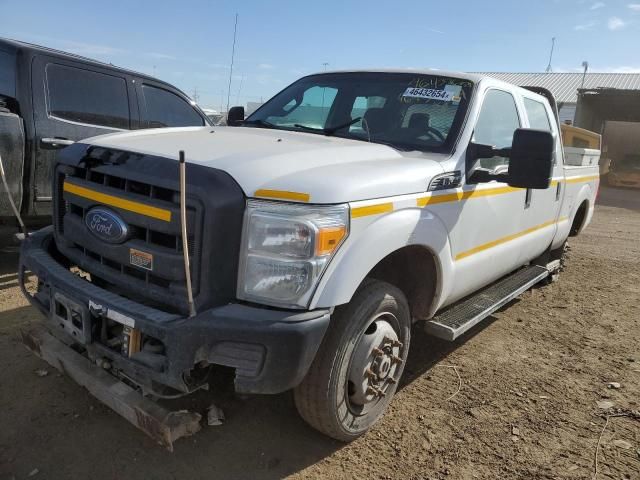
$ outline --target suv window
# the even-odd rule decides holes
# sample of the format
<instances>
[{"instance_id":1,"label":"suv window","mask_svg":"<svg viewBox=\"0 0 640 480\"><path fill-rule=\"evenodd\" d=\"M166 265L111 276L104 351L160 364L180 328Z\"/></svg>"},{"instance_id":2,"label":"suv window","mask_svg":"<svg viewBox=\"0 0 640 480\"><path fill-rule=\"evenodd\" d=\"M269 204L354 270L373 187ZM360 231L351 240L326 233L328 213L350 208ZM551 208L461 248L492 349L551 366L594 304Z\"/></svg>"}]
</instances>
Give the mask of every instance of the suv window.
<instances>
[{"instance_id":1,"label":"suv window","mask_svg":"<svg viewBox=\"0 0 640 480\"><path fill-rule=\"evenodd\" d=\"M524 104L528 119L530 128L548 131L551 131L551 126L545 106L540 102L528 98L524 98Z\"/></svg>"},{"instance_id":2,"label":"suv window","mask_svg":"<svg viewBox=\"0 0 640 480\"><path fill-rule=\"evenodd\" d=\"M15 76L16 72L15 57L13 57L7 53L0 51L0 96L5 95L11 97L15 97L15 83L16 79Z\"/></svg>"},{"instance_id":3,"label":"suv window","mask_svg":"<svg viewBox=\"0 0 640 480\"><path fill-rule=\"evenodd\" d=\"M475 143L491 145L498 149L511 147L513 139L514 131L521 126L517 109L514 98L510 93L499 90L490 90L486 95L475 127L473 140ZM508 165L508 158L504 157L494 157L487 159L480 159L480 166L484 168L493 169L501 165Z\"/></svg>"},{"instance_id":4,"label":"suv window","mask_svg":"<svg viewBox=\"0 0 640 480\"><path fill-rule=\"evenodd\" d=\"M124 78L58 64L49 64L46 69L47 89L49 114L59 118L81 123L123 129L130 129L130 116L126 82Z\"/></svg>"},{"instance_id":5,"label":"suv window","mask_svg":"<svg viewBox=\"0 0 640 480\"><path fill-rule=\"evenodd\" d=\"M143 117L143 122L146 128L174 127L193 126L204 126L204 120L193 107L189 103L179 96L166 90L148 85L143 85L142 89L146 108Z\"/></svg>"}]
</instances>

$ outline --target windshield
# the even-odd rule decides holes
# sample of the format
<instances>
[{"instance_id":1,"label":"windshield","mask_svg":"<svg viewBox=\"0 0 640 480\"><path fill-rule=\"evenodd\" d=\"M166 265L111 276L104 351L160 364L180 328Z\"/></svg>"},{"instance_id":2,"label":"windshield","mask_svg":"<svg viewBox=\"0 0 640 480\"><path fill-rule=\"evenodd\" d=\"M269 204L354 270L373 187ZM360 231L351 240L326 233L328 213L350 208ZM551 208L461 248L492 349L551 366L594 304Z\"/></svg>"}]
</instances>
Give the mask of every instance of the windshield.
<instances>
[{"instance_id":1,"label":"windshield","mask_svg":"<svg viewBox=\"0 0 640 480\"><path fill-rule=\"evenodd\" d=\"M291 85L271 99L245 121L244 125L252 127L273 128L337 136L369 142L388 144L398 149L443 152L450 151L458 135L468 104L473 84L470 80L436 75L405 73L368 73L336 73L315 75L303 78Z\"/></svg>"}]
</instances>

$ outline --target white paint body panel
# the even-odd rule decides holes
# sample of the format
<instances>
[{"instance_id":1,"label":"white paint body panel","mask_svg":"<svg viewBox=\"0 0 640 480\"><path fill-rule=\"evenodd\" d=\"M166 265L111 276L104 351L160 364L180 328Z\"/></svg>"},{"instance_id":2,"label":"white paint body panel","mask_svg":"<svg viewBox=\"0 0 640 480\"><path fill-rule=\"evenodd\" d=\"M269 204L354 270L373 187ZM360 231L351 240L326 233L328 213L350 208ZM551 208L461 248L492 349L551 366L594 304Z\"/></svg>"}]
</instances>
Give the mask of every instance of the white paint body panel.
<instances>
[{"instance_id":1,"label":"white paint body panel","mask_svg":"<svg viewBox=\"0 0 640 480\"><path fill-rule=\"evenodd\" d=\"M187 127L138 131L96 137L85 141L95 145L178 159L178 150L184 150L188 162L224 170L234 178L249 197L261 189L308 192L312 203L338 203L424 191L435 174L443 172L440 162L446 156L413 152L399 152L388 146L348 139L322 136L317 134L255 128L227 127Z\"/></svg>"},{"instance_id":2,"label":"white paint body panel","mask_svg":"<svg viewBox=\"0 0 640 480\"><path fill-rule=\"evenodd\" d=\"M466 184L465 169L466 147L470 142L484 96L489 89L504 90L514 95L523 128L529 127L523 100L529 98L544 103L550 118L554 116L546 100L539 95L490 78L460 74L450 74L473 80L476 84L463 129L452 155L401 152L383 145L306 133L255 128L217 127L148 130L101 136L86 141L91 144L178 159L178 150L186 151L187 161L227 171L250 198L260 189L302 192L309 195L310 203L328 204L349 203L353 210L382 203L393 204L392 211L352 217L348 237L330 262L306 308L332 307L348 302L361 282L376 264L392 252L409 245L423 246L435 256L438 272L436 298L429 315L525 264L550 248L557 248L566 240L574 217L582 202L587 202L588 213L584 226L590 221L598 183L598 166L563 167L563 152L557 125L553 121L552 132L556 139L556 158L552 187L531 192L528 206L526 191L495 182L473 185ZM462 188L426 194L430 180L439 173L462 171ZM420 198L459 195L461 199L419 206Z\"/></svg>"}]
</instances>

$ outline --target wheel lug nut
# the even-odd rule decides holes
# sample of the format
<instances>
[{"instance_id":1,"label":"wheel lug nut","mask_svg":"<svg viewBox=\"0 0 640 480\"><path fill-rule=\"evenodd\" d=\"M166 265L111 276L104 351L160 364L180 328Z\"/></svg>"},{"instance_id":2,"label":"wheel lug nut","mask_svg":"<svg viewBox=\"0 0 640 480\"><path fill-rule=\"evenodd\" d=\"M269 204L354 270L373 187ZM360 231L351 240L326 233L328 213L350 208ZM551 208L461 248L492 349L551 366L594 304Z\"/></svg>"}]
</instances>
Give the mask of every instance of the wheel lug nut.
<instances>
[{"instance_id":1,"label":"wheel lug nut","mask_svg":"<svg viewBox=\"0 0 640 480\"><path fill-rule=\"evenodd\" d=\"M391 357L391 362L394 364L402 364L403 362L403 361L400 357L393 355Z\"/></svg>"},{"instance_id":2,"label":"wheel lug nut","mask_svg":"<svg viewBox=\"0 0 640 480\"><path fill-rule=\"evenodd\" d=\"M395 347L402 348L403 344L403 343L395 339L391 338L387 336L384 336L383 339L383 343L388 344L390 344L390 346Z\"/></svg>"},{"instance_id":3,"label":"wheel lug nut","mask_svg":"<svg viewBox=\"0 0 640 480\"><path fill-rule=\"evenodd\" d=\"M397 380L392 377L389 377L387 380L389 384L393 385L397 383Z\"/></svg>"},{"instance_id":4,"label":"wheel lug nut","mask_svg":"<svg viewBox=\"0 0 640 480\"><path fill-rule=\"evenodd\" d=\"M367 395L371 395L376 396L382 398L386 396L386 394L381 390L377 388L369 386L366 390L365 392Z\"/></svg>"},{"instance_id":5,"label":"wheel lug nut","mask_svg":"<svg viewBox=\"0 0 640 480\"><path fill-rule=\"evenodd\" d=\"M375 347L372 349L372 353L377 356L385 354L384 353L384 351L382 349Z\"/></svg>"},{"instance_id":6,"label":"wheel lug nut","mask_svg":"<svg viewBox=\"0 0 640 480\"><path fill-rule=\"evenodd\" d=\"M374 372L369 368L367 368L364 373L364 375L366 378L373 379L377 379L377 374Z\"/></svg>"}]
</instances>

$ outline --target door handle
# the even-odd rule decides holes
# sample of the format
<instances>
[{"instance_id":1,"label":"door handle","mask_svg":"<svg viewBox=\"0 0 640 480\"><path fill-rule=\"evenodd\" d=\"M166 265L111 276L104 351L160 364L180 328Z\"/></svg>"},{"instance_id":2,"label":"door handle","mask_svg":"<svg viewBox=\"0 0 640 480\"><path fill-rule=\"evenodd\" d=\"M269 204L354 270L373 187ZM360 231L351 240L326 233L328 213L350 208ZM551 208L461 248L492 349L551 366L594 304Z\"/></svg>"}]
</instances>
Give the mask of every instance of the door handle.
<instances>
[{"instance_id":1,"label":"door handle","mask_svg":"<svg viewBox=\"0 0 640 480\"><path fill-rule=\"evenodd\" d=\"M52 149L60 149L70 145L72 145L76 142L65 138L41 138L41 144L43 148Z\"/></svg>"}]
</instances>

